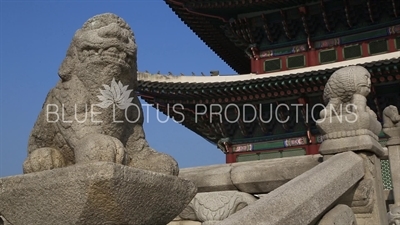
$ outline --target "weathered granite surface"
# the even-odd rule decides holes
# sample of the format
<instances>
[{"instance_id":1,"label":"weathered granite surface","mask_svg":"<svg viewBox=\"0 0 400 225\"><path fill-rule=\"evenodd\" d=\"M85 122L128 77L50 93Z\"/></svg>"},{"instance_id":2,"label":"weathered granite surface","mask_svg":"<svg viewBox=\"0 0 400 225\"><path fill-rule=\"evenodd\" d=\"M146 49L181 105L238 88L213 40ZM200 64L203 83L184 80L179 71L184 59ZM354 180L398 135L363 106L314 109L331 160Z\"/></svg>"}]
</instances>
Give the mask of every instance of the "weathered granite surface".
<instances>
[{"instance_id":1,"label":"weathered granite surface","mask_svg":"<svg viewBox=\"0 0 400 225\"><path fill-rule=\"evenodd\" d=\"M340 197L360 180L364 175L363 159L352 152L347 152L333 156L328 160L309 170L268 194L254 203L232 215L218 224L221 225L241 225L245 224L260 225L287 225L310 224L315 223L324 212L329 207Z\"/></svg>"},{"instance_id":2,"label":"weathered granite surface","mask_svg":"<svg viewBox=\"0 0 400 225\"><path fill-rule=\"evenodd\" d=\"M354 214L350 207L346 205L340 204L336 206L323 216L323 218L319 221L318 225L357 225L357 222Z\"/></svg>"},{"instance_id":3,"label":"weathered granite surface","mask_svg":"<svg viewBox=\"0 0 400 225\"><path fill-rule=\"evenodd\" d=\"M391 208L387 215L389 223L389 225L400 225L400 207L398 206L393 206L395 207Z\"/></svg>"},{"instance_id":4,"label":"weathered granite surface","mask_svg":"<svg viewBox=\"0 0 400 225\"><path fill-rule=\"evenodd\" d=\"M358 225L374 225L376 224L383 225L387 224L385 198L384 194L380 159L374 154L370 152L358 152L357 155L363 158L365 175L361 181L359 182L343 196L338 201L339 204L345 204L350 206L355 215Z\"/></svg>"},{"instance_id":5,"label":"weathered granite surface","mask_svg":"<svg viewBox=\"0 0 400 225\"><path fill-rule=\"evenodd\" d=\"M11 225L5 218L0 215L0 225Z\"/></svg>"},{"instance_id":6,"label":"weathered granite surface","mask_svg":"<svg viewBox=\"0 0 400 225\"><path fill-rule=\"evenodd\" d=\"M316 166L321 163L321 155L307 155L294 157L265 160L246 162L198 167L181 169L179 177L193 181L196 185L199 192L226 191L231 190L236 190L252 194L261 193L266 193L270 192L292 179Z\"/></svg>"},{"instance_id":7,"label":"weathered granite surface","mask_svg":"<svg viewBox=\"0 0 400 225\"><path fill-rule=\"evenodd\" d=\"M9 177L0 179L0 214L13 225L25 225L38 224L42 225L89 224L159 225L166 224L175 218L186 206L196 194L196 186L191 182L177 177L107 162L96 162L87 164L75 165L63 168Z\"/></svg>"},{"instance_id":8,"label":"weathered granite surface","mask_svg":"<svg viewBox=\"0 0 400 225\"><path fill-rule=\"evenodd\" d=\"M198 193L184 210L179 214L180 218L187 220L197 221L210 223L215 222L221 221L225 219L229 216L244 208L253 203L257 200L255 197L247 193L235 191L220 191L218 192L212 192Z\"/></svg>"},{"instance_id":9,"label":"weathered granite surface","mask_svg":"<svg viewBox=\"0 0 400 225\"><path fill-rule=\"evenodd\" d=\"M58 74L60 79L56 86L49 92L29 138L28 156L24 163L24 173L28 173L63 167L70 165L98 161L107 161L172 175L178 175L178 166L176 161L171 157L165 154L159 153L148 146L143 129L143 114L140 102L135 92L137 81L137 48L132 30L124 20L113 14L107 13L95 16L84 23L83 27L76 32L69 47L65 58L60 67Z\"/></svg>"},{"instance_id":10,"label":"weathered granite surface","mask_svg":"<svg viewBox=\"0 0 400 225\"><path fill-rule=\"evenodd\" d=\"M198 221L181 220L180 220L175 220L177 221L172 221L166 225L202 225L202 223Z\"/></svg>"}]
</instances>

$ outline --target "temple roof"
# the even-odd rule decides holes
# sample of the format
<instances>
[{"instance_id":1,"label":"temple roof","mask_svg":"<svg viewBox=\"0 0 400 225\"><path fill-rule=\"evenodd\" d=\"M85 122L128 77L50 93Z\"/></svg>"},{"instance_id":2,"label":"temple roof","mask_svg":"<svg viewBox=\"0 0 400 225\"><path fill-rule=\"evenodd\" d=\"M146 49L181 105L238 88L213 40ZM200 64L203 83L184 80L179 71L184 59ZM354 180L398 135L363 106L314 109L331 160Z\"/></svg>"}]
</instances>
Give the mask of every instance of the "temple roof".
<instances>
[{"instance_id":1,"label":"temple roof","mask_svg":"<svg viewBox=\"0 0 400 225\"><path fill-rule=\"evenodd\" d=\"M211 115L207 114L199 116L197 121L198 104L202 104L207 112L211 112L213 103L224 107L232 103L237 105L252 104L263 108L263 113L269 111L268 109L282 102L289 104L298 104L300 99L304 99L311 106L322 103L322 93L326 82L334 71L341 67L352 65L361 65L368 69L371 74L372 92L368 99L368 104L380 117L382 109L391 104L400 106L400 90L399 86L400 80L400 51L390 53L306 68L257 75L253 74L224 76L178 76L143 73L138 72L138 94L143 100L152 105L166 115L178 121L183 118L182 124L207 140L215 144L222 138L229 138L232 143L243 143L274 140L285 138L304 136L307 129L313 132L317 130L313 121L306 125L302 122L291 121L281 126L278 122L260 123L256 121L249 123L238 122L233 124L227 122L228 118L222 117L223 123L216 121L210 122ZM178 113L171 109L176 104L181 104L182 110ZM230 109L228 117L241 114ZM318 112L314 111L314 116L318 117ZM290 117L295 119L295 114ZM290 109L288 113L293 113Z\"/></svg>"},{"instance_id":2,"label":"temple roof","mask_svg":"<svg viewBox=\"0 0 400 225\"><path fill-rule=\"evenodd\" d=\"M262 51L281 47L297 45L329 38L333 38L351 34L356 34L371 29L376 29L400 23L396 13L400 11L400 4L392 4L392 0L376 1L369 1L365 0L355 1L349 0L343 1L323 0L239 0L164 0L175 13L189 28L225 62L240 74L246 74L251 72L250 64L251 50Z\"/></svg>"},{"instance_id":3,"label":"temple roof","mask_svg":"<svg viewBox=\"0 0 400 225\"><path fill-rule=\"evenodd\" d=\"M190 103L190 100L202 99L224 97L229 97L229 102L232 95L239 96L263 91L268 98L274 97L291 96L298 88L300 93L302 89L306 92L318 92L322 90L325 82L336 69L346 66L355 65L361 65L367 68L373 76L373 83L379 83L379 77L389 73L398 73L400 65L400 51L367 57L327 64L316 66L270 73L262 74L233 75L225 76L179 76L142 73L138 73L139 93L144 98L149 95L163 99L169 99L173 102L179 102Z\"/></svg>"}]
</instances>

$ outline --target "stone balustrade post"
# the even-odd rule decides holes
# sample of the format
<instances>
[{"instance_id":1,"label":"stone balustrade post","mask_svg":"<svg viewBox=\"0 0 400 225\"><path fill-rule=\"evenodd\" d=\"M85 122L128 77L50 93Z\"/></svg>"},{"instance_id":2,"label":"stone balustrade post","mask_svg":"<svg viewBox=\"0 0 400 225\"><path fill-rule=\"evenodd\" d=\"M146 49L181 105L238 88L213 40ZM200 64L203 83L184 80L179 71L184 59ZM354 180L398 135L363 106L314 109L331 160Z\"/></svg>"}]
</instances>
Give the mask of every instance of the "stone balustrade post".
<instances>
[{"instance_id":1,"label":"stone balustrade post","mask_svg":"<svg viewBox=\"0 0 400 225\"><path fill-rule=\"evenodd\" d=\"M389 138L387 142L388 151L392 182L393 189L394 203L391 207L389 214L388 212L389 225L395 225L400 224L400 170L400 116L396 107L391 105L385 108L383 112L384 125L383 131Z\"/></svg>"},{"instance_id":2,"label":"stone balustrade post","mask_svg":"<svg viewBox=\"0 0 400 225\"><path fill-rule=\"evenodd\" d=\"M378 120L376 115L367 105L366 97L370 92L371 84L369 71L364 68L359 66L349 66L338 70L332 74L325 87L323 97L327 105L320 113L321 118L317 121L317 125L322 135L324 140L321 144L319 151L328 162L331 156L342 152L353 151L363 159L365 174L362 180L357 183L355 187L348 191L348 193L340 198L338 203L348 205L352 210L355 215L358 225L383 225L388 224L386 213L387 212L384 197L380 158L386 156L386 153L379 142L378 136L382 129L382 126ZM325 218L325 221L334 221L329 218ZM338 215L336 212L329 215Z\"/></svg>"}]
</instances>

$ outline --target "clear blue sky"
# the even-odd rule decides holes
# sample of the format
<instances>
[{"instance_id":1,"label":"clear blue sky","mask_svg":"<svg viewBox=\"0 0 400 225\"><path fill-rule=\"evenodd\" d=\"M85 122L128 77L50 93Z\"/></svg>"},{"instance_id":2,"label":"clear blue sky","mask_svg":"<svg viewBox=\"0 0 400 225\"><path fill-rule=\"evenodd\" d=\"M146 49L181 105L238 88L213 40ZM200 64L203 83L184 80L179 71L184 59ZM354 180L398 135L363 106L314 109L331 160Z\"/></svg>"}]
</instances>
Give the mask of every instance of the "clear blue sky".
<instances>
[{"instance_id":1,"label":"clear blue sky","mask_svg":"<svg viewBox=\"0 0 400 225\"><path fill-rule=\"evenodd\" d=\"M94 15L109 12L119 15L131 26L135 34L138 47L138 70L143 71L147 70L154 73L160 71L165 74L170 71L175 74L183 73L187 74L204 72L208 74L210 70L220 70L221 74L234 74L233 70L227 65L194 34L173 12L163 0L97 1L10 1L0 0L1 17L0 46L0 177L18 174L22 174L22 164L27 154L27 143L29 134L40 111L49 90L54 87L59 78L57 72L75 31L80 28L85 21ZM178 162L181 168L205 165L225 163L225 156L219 149L191 131L171 120L164 124L157 122L156 110L151 108L149 122L144 125L147 139L152 147L159 151L172 155Z\"/></svg>"}]
</instances>

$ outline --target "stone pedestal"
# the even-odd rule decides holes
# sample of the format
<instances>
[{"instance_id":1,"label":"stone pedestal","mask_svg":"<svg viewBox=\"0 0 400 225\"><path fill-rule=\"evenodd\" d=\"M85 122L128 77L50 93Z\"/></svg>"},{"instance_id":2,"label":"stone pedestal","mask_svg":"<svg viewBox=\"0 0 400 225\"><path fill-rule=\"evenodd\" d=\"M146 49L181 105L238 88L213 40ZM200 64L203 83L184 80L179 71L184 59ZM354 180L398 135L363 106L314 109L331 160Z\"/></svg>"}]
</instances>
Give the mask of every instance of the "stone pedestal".
<instances>
[{"instance_id":1,"label":"stone pedestal","mask_svg":"<svg viewBox=\"0 0 400 225\"><path fill-rule=\"evenodd\" d=\"M324 156L324 160L337 153L349 151L353 151L359 155L363 160L365 174L362 180L344 196L338 202L350 206L355 215L358 225L382 225L387 224L386 209L383 187L381 170L380 157L384 157L386 153L378 141L378 136L382 127L374 115L367 111L365 112L348 114L344 114L327 118L317 121L317 125L321 132L324 136L324 140L320 148L320 153Z\"/></svg>"},{"instance_id":2,"label":"stone pedestal","mask_svg":"<svg viewBox=\"0 0 400 225\"><path fill-rule=\"evenodd\" d=\"M63 168L9 177L0 179L0 214L11 224L38 224L42 225L89 224L114 224L135 225L166 224L175 218L189 203L196 193L196 187L192 182L177 177L107 162L99 162L87 164L70 166Z\"/></svg>"},{"instance_id":3,"label":"stone pedestal","mask_svg":"<svg viewBox=\"0 0 400 225\"><path fill-rule=\"evenodd\" d=\"M386 154L379 142L378 134L380 133L382 126L378 121L367 112L355 114L346 114L338 116L325 118L317 121L317 125L323 136L324 141L320 145L319 151L321 155L329 155L349 151L368 151L372 152L380 157L384 156Z\"/></svg>"}]
</instances>

